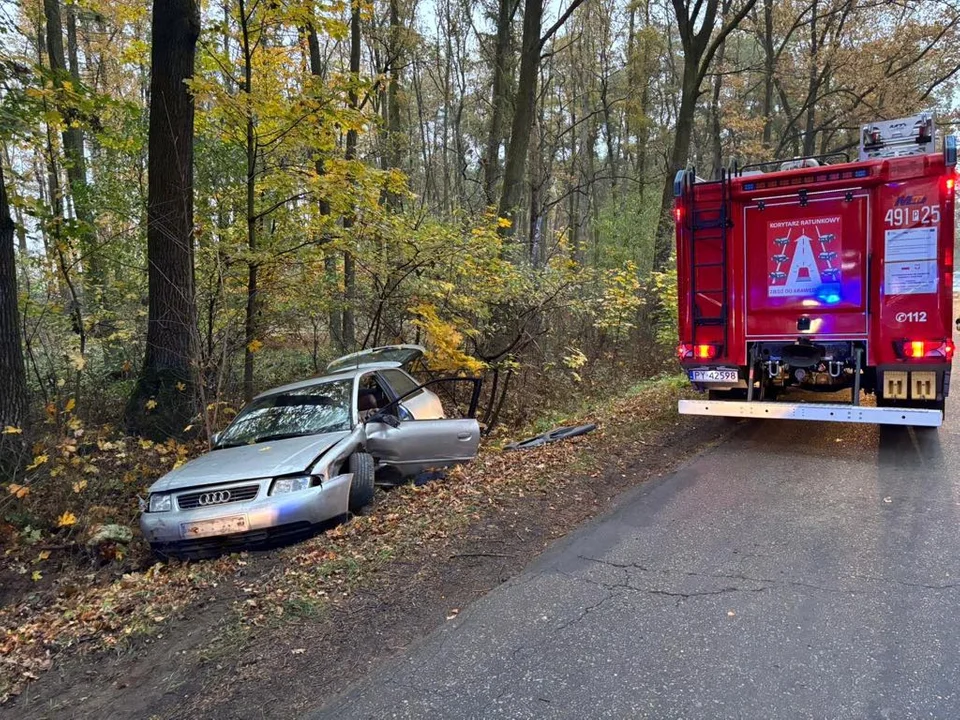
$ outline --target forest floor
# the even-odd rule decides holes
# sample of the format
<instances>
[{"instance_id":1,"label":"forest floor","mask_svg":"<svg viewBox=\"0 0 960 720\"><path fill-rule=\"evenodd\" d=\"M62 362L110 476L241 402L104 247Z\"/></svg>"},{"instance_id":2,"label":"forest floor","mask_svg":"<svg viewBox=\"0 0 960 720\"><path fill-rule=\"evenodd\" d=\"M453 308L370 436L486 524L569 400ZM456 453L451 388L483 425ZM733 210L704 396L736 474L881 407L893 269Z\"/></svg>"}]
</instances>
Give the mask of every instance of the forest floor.
<instances>
[{"instance_id":1,"label":"forest floor","mask_svg":"<svg viewBox=\"0 0 960 720\"><path fill-rule=\"evenodd\" d=\"M79 573L17 597L6 597L0 607L0 700L0 718L215 718L284 717L303 713L454 616L465 606L516 573L550 544L585 520L604 511L627 488L668 472L731 428L721 419L680 417L675 402L688 391L674 378L643 383L625 396L570 420L599 424L594 433L519 453L486 447L475 462L427 484L379 492L371 511L298 544L195 563L158 564L117 578Z\"/></svg>"}]
</instances>

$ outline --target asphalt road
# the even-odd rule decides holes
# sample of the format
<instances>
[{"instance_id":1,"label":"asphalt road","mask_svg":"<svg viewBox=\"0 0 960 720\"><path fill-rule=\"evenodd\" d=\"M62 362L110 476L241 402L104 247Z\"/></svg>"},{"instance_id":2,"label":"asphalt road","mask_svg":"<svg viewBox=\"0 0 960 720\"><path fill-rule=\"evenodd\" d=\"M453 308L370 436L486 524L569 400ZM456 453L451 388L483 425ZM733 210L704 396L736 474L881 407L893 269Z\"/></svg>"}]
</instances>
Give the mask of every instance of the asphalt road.
<instances>
[{"instance_id":1,"label":"asphalt road","mask_svg":"<svg viewBox=\"0 0 960 720\"><path fill-rule=\"evenodd\" d=\"M939 432L851 425L786 422L748 422L722 444L695 458L678 472L627 493L614 512L575 531L514 580L475 603L422 642L315 713L314 718L848 718L960 718L960 420L951 419Z\"/></svg>"}]
</instances>

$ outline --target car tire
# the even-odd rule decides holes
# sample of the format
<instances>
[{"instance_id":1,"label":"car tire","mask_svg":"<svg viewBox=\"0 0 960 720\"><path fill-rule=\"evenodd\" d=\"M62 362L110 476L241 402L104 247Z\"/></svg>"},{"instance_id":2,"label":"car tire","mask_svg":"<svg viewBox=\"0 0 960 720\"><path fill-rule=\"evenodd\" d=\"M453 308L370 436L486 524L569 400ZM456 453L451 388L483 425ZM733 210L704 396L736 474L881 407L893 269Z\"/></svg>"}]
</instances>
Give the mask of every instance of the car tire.
<instances>
[{"instance_id":1,"label":"car tire","mask_svg":"<svg viewBox=\"0 0 960 720\"><path fill-rule=\"evenodd\" d=\"M349 495L349 501L348 506L351 513L357 513L372 502L374 495L374 488L375 472L373 456L367 453L358 452L351 455L349 459L349 470L353 475Z\"/></svg>"}]
</instances>

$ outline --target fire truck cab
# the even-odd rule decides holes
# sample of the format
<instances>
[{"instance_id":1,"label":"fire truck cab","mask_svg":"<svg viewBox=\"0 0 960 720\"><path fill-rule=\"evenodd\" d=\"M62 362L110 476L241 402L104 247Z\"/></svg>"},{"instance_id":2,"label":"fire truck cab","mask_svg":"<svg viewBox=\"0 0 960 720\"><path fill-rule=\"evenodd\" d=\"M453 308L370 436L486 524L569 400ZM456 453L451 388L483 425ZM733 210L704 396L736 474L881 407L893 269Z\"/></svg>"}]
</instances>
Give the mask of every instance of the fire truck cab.
<instances>
[{"instance_id":1,"label":"fire truck cab","mask_svg":"<svg viewBox=\"0 0 960 720\"><path fill-rule=\"evenodd\" d=\"M704 399L679 401L681 414L837 421L936 427L942 424L953 353L953 269L957 142L949 136L938 147L933 113L925 112L906 119L873 123L862 128L859 157L853 160L841 154L776 161L722 171L719 180L701 181L692 168L677 172L674 183L678 282L678 358L694 387L707 395ZM863 395L873 395L875 402L862 402Z\"/></svg>"}]
</instances>

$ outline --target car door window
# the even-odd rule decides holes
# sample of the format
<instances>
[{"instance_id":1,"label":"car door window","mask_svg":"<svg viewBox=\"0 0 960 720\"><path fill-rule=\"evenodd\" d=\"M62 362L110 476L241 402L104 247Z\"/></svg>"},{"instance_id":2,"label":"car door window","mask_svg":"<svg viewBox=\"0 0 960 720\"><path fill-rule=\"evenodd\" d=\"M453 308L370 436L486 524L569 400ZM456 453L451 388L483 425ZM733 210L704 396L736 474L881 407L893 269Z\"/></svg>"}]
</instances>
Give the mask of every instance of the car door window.
<instances>
[{"instance_id":1,"label":"car door window","mask_svg":"<svg viewBox=\"0 0 960 720\"><path fill-rule=\"evenodd\" d=\"M382 370L381 374L394 392L396 397L403 397L407 399L420 394L412 392L418 389L419 385L411 376L400 370L392 369ZM422 387L419 392L423 392Z\"/></svg>"},{"instance_id":2,"label":"car door window","mask_svg":"<svg viewBox=\"0 0 960 720\"><path fill-rule=\"evenodd\" d=\"M360 379L358 389L357 406L358 416L361 422L371 417L388 404L391 398L385 390L375 372L364 374Z\"/></svg>"},{"instance_id":3,"label":"car door window","mask_svg":"<svg viewBox=\"0 0 960 720\"><path fill-rule=\"evenodd\" d=\"M394 398L403 398L404 402L397 405L397 416L402 421L416 419L413 412L403 404L422 395L424 391L412 377L402 370L388 369L379 372L394 394Z\"/></svg>"}]
</instances>

